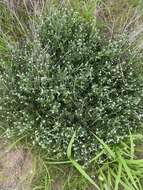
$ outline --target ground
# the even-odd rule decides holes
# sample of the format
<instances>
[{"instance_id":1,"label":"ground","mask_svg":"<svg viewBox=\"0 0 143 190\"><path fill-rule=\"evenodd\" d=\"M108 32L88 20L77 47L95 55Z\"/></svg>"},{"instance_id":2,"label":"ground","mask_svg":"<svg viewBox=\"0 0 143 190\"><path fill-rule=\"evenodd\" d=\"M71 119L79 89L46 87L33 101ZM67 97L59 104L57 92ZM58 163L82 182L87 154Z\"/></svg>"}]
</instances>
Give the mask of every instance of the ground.
<instances>
[{"instance_id":1,"label":"ground","mask_svg":"<svg viewBox=\"0 0 143 190\"><path fill-rule=\"evenodd\" d=\"M32 159L32 155L23 148L22 147L18 147L13 149L10 149L8 145L7 147L8 142L3 142L1 143L0 154L0 190L30 190L30 179L32 179L33 168Z\"/></svg>"}]
</instances>

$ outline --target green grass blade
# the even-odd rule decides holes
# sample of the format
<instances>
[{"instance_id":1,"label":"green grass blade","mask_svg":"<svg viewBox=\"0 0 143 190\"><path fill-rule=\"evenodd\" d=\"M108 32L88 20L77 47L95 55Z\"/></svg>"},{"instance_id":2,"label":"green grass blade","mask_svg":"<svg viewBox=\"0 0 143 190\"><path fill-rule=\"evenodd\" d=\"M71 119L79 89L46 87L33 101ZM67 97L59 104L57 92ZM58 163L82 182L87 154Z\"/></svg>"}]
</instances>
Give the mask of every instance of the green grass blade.
<instances>
[{"instance_id":1,"label":"green grass blade","mask_svg":"<svg viewBox=\"0 0 143 190\"><path fill-rule=\"evenodd\" d=\"M56 165L69 164L72 162L70 161L65 161L53 162L55 161L51 162L49 160L48 164L51 165Z\"/></svg>"},{"instance_id":2,"label":"green grass blade","mask_svg":"<svg viewBox=\"0 0 143 190\"><path fill-rule=\"evenodd\" d=\"M93 133L92 133L96 138L103 146L108 153L109 153L111 157L115 159L116 157L116 155L115 154L107 144L103 142L103 140L99 138Z\"/></svg>"},{"instance_id":3,"label":"green grass blade","mask_svg":"<svg viewBox=\"0 0 143 190\"><path fill-rule=\"evenodd\" d=\"M73 165L85 179L91 183L96 189L100 190L100 188L98 186L93 180L82 168L75 160L71 159L70 159Z\"/></svg>"},{"instance_id":4,"label":"green grass blade","mask_svg":"<svg viewBox=\"0 0 143 190\"><path fill-rule=\"evenodd\" d=\"M96 189L100 190L100 189L89 175L83 170L82 166L79 165L76 161L71 158L72 154L72 145L73 145L76 134L76 133L75 131L71 139L67 149L67 155L69 159L73 165L85 179L91 183Z\"/></svg>"},{"instance_id":5,"label":"green grass blade","mask_svg":"<svg viewBox=\"0 0 143 190\"><path fill-rule=\"evenodd\" d=\"M132 184L126 173L123 173L122 176L122 178L125 184L129 186L131 190L136 190L136 189Z\"/></svg>"},{"instance_id":6,"label":"green grass blade","mask_svg":"<svg viewBox=\"0 0 143 190\"><path fill-rule=\"evenodd\" d=\"M8 145L7 152L11 151L11 148L12 150L15 146L16 148L16 146L20 141L26 137L26 135L23 136L19 138L15 141L9 146Z\"/></svg>"},{"instance_id":7,"label":"green grass blade","mask_svg":"<svg viewBox=\"0 0 143 190\"><path fill-rule=\"evenodd\" d=\"M72 145L73 145L76 134L76 133L75 131L71 139L67 149L67 156L70 160L71 157L72 151Z\"/></svg>"},{"instance_id":8,"label":"green grass blade","mask_svg":"<svg viewBox=\"0 0 143 190\"><path fill-rule=\"evenodd\" d=\"M112 178L110 168L110 166L108 166L108 174L107 179L108 177L108 183L110 188L113 189Z\"/></svg>"},{"instance_id":9,"label":"green grass blade","mask_svg":"<svg viewBox=\"0 0 143 190\"><path fill-rule=\"evenodd\" d=\"M135 165L142 164L143 166L143 159L137 160L127 160L126 158L125 162L126 160L126 163Z\"/></svg>"},{"instance_id":10,"label":"green grass blade","mask_svg":"<svg viewBox=\"0 0 143 190\"><path fill-rule=\"evenodd\" d=\"M131 159L135 158L134 157L134 151L135 153L134 146L133 137L130 131L130 149Z\"/></svg>"},{"instance_id":11,"label":"green grass blade","mask_svg":"<svg viewBox=\"0 0 143 190\"><path fill-rule=\"evenodd\" d=\"M142 190L142 183L138 177L137 176L136 180L138 184L140 190Z\"/></svg>"},{"instance_id":12,"label":"green grass blade","mask_svg":"<svg viewBox=\"0 0 143 190\"><path fill-rule=\"evenodd\" d=\"M48 186L49 188L49 190L51 190L51 180L52 182L51 178L48 168L45 162L43 160L43 165L45 169L46 173L45 180L45 190L47 189Z\"/></svg>"},{"instance_id":13,"label":"green grass blade","mask_svg":"<svg viewBox=\"0 0 143 190\"><path fill-rule=\"evenodd\" d=\"M134 186L135 187L138 189L138 188L135 181L130 169L127 164L125 160L126 159L123 159L121 155L119 155L119 159L122 164L124 168L126 173Z\"/></svg>"},{"instance_id":14,"label":"green grass blade","mask_svg":"<svg viewBox=\"0 0 143 190\"><path fill-rule=\"evenodd\" d=\"M124 187L125 190L134 190L133 187L132 187L128 185L122 180L120 180L120 184ZM116 179L117 176L111 168L111 170L112 176Z\"/></svg>"},{"instance_id":15,"label":"green grass blade","mask_svg":"<svg viewBox=\"0 0 143 190\"><path fill-rule=\"evenodd\" d=\"M122 168L122 163L120 162L119 161L118 172L115 183L115 190L118 190L121 178Z\"/></svg>"},{"instance_id":16,"label":"green grass blade","mask_svg":"<svg viewBox=\"0 0 143 190\"><path fill-rule=\"evenodd\" d=\"M104 150L102 150L102 151L89 161L89 163L90 163L97 160L98 158L104 154Z\"/></svg>"}]
</instances>

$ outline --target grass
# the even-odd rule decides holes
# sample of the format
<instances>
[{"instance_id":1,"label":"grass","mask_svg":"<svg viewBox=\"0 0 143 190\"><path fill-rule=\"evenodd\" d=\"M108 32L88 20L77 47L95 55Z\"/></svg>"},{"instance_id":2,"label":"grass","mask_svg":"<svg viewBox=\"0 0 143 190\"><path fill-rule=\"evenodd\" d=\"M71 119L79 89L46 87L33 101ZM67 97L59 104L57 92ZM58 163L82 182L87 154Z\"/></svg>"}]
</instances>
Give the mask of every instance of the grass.
<instances>
[{"instance_id":1,"label":"grass","mask_svg":"<svg viewBox=\"0 0 143 190\"><path fill-rule=\"evenodd\" d=\"M40 189L41 190L55 190L56 188L60 190L76 190L74 189L83 190L91 189L108 190L118 190L122 189L129 190L142 190L143 184L143 156L140 155L143 154L142 146L143 146L142 142L143 136L141 135L134 135L130 134L128 138L118 146L114 147L110 147L104 143L101 139L98 138L104 148L102 152L100 152L90 161L88 166L84 166L80 163L77 163L72 156L72 145L74 141L74 134L69 144L67 151L68 156L68 160L61 162L56 162L47 157L44 153L39 147L34 148L32 145L25 141L23 137L17 140L13 139L12 143L8 146L7 150L11 150L21 146L30 151L33 155L33 173L31 177L31 184L32 190Z\"/></svg>"},{"instance_id":2,"label":"grass","mask_svg":"<svg viewBox=\"0 0 143 190\"><path fill-rule=\"evenodd\" d=\"M143 12L142 14L143 5L142 1L138 0L110 0L108 1L102 1L100 5L97 10L98 10L98 13L97 13L99 20L99 25L105 29L108 34L111 38L115 35L118 34L125 32L129 33L129 36L132 37L132 32L137 31L139 31L138 34L134 40L135 40L142 35L142 33L139 29L143 23Z\"/></svg>"},{"instance_id":3,"label":"grass","mask_svg":"<svg viewBox=\"0 0 143 190\"><path fill-rule=\"evenodd\" d=\"M2 37L9 36L9 37L11 41L20 39L21 38L25 36L27 36L27 31L25 30L27 30L25 25L24 22L20 16L20 15L17 14L16 11L11 9L2 2L4 1L1 1L0 4L0 11L1 9L0 15L1 19L0 20L0 26L1 34L0 36ZM24 16L23 18L25 18Z\"/></svg>"},{"instance_id":4,"label":"grass","mask_svg":"<svg viewBox=\"0 0 143 190\"><path fill-rule=\"evenodd\" d=\"M78 163L72 156L72 145L74 141L75 132L74 133L67 150L67 155L68 159L61 162L53 160L46 155L45 152L38 147L34 148L25 137L21 137L18 139L13 139L11 144L7 146L7 150L14 149L22 144L25 148L32 152L34 158L33 165L33 175L30 180L32 190L57 190L55 189L64 190L91 190L95 189L104 190L143 190L143 135L135 135L130 133L129 137L119 145L115 147L111 147L104 143L105 142L94 135L96 140L98 140L103 148L103 150L96 155L92 159L88 161L88 166L83 166L82 163ZM26 17L23 21L16 11L16 13L11 11L0 1L0 30L2 30L0 37L0 56L5 56L6 58L9 54L9 50L8 48L9 42L15 44L20 39L29 35L31 29L27 28L24 21L27 19L35 20L29 14L25 5L25 13L21 13ZM124 30L136 27L135 21L141 22L142 15L138 14L134 17L130 16L134 13L135 8L138 4L138 1L129 1L131 7L130 7L124 16L122 9L122 1L120 0L112 7L106 3L104 7L107 13L106 19L104 23L109 30L111 37L116 33L125 31ZM81 11L88 20L91 14L94 10L94 6L89 3L85 4L83 2L82 6L86 11ZM71 1L70 5L79 9L80 7L78 1ZM1 139L3 138L4 126L1 131ZM121 9L119 15L116 11L120 8ZM44 13L44 8L42 8L42 13ZM34 16L35 18L36 12Z\"/></svg>"},{"instance_id":5,"label":"grass","mask_svg":"<svg viewBox=\"0 0 143 190\"><path fill-rule=\"evenodd\" d=\"M124 141L119 145L115 147L110 147L106 144L100 139L96 135L95 137L100 142L104 149L96 155L89 162L88 166L84 166L80 163L76 162L73 157L72 146L74 140L75 132L72 138L69 143L67 151L68 159L62 162L58 162L48 157L43 150L38 147L33 147L24 137L17 139L14 138L8 146L7 149L9 151L16 148L21 146L31 152L33 156L33 173L30 179L31 187L32 190L55 190L56 188L60 190L76 190L74 189L83 190L91 189L108 190L118 190L122 189L129 190L142 190L143 184L143 148L143 135L131 135ZM4 136L4 132L1 136L2 140Z\"/></svg>"}]
</instances>

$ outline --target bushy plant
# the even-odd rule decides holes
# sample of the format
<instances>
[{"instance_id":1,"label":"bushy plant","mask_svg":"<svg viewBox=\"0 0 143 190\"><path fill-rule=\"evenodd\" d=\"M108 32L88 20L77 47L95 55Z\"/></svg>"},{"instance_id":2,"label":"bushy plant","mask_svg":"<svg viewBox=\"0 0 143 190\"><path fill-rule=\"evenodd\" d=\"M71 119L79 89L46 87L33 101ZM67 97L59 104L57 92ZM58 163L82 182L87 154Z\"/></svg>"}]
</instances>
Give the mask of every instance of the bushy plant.
<instances>
[{"instance_id":1,"label":"bushy plant","mask_svg":"<svg viewBox=\"0 0 143 190\"><path fill-rule=\"evenodd\" d=\"M12 135L12 134L21 135L26 134L30 137L34 144L37 144L46 149L50 155L57 159L62 159L66 157L66 153L67 147L74 132L76 131L76 137L73 145L74 157L78 160L86 160L92 157L101 146L92 133L96 134L99 138L104 140L108 144L117 144L131 132L135 132L140 129L143 115L142 103L142 80L139 71L138 66L142 60L142 55L138 52L132 49L127 42L125 37L109 40L100 34L94 26L94 22L82 18L79 13L69 10L57 10L49 13L47 17L43 19L41 26L36 33L32 42L28 42L15 50L12 50L12 57L10 61L9 69L3 69L1 77L4 90L1 99L1 103L2 119L5 123L7 127L7 134Z\"/></svg>"}]
</instances>

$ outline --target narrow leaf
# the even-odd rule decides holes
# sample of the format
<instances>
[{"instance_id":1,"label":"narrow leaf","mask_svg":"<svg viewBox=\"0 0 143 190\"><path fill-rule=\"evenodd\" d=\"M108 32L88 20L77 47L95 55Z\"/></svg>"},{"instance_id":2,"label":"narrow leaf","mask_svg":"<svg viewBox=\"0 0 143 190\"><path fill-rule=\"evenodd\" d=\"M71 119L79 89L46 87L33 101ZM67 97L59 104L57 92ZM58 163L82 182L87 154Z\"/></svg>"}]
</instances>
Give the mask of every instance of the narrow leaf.
<instances>
[{"instance_id":1,"label":"narrow leaf","mask_svg":"<svg viewBox=\"0 0 143 190\"><path fill-rule=\"evenodd\" d=\"M71 139L67 149L67 155L69 159L71 158L72 150L72 145L73 145L76 134L76 133L75 131Z\"/></svg>"},{"instance_id":2,"label":"narrow leaf","mask_svg":"<svg viewBox=\"0 0 143 190\"><path fill-rule=\"evenodd\" d=\"M73 165L80 173L83 177L93 185L96 189L100 190L100 189L93 180L82 168L75 160L71 159L70 159Z\"/></svg>"},{"instance_id":3,"label":"narrow leaf","mask_svg":"<svg viewBox=\"0 0 143 190\"><path fill-rule=\"evenodd\" d=\"M125 160L121 157L121 156L120 154L119 158L125 170L125 171L127 174L129 178L134 186L135 187L137 188L137 186L133 176L130 169L127 164Z\"/></svg>"},{"instance_id":4,"label":"narrow leaf","mask_svg":"<svg viewBox=\"0 0 143 190\"><path fill-rule=\"evenodd\" d=\"M122 163L120 162L119 161L118 172L115 183L115 190L118 190L121 178L122 167Z\"/></svg>"},{"instance_id":5,"label":"narrow leaf","mask_svg":"<svg viewBox=\"0 0 143 190\"><path fill-rule=\"evenodd\" d=\"M79 165L76 161L71 158L72 154L72 145L73 145L76 134L76 133L75 131L71 139L67 149L67 155L69 159L73 165L85 179L91 183L95 188L96 186L96 189L100 190L100 189L89 175L83 170L82 166Z\"/></svg>"},{"instance_id":6,"label":"narrow leaf","mask_svg":"<svg viewBox=\"0 0 143 190\"><path fill-rule=\"evenodd\" d=\"M108 153L109 153L111 157L115 159L116 157L115 153L111 150L109 146L103 142L103 140L99 138L93 133L92 133L96 138L103 146Z\"/></svg>"}]
</instances>

